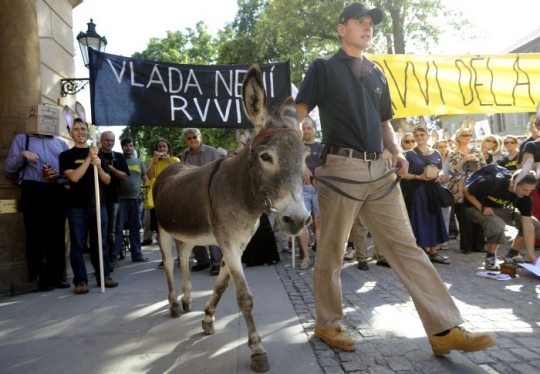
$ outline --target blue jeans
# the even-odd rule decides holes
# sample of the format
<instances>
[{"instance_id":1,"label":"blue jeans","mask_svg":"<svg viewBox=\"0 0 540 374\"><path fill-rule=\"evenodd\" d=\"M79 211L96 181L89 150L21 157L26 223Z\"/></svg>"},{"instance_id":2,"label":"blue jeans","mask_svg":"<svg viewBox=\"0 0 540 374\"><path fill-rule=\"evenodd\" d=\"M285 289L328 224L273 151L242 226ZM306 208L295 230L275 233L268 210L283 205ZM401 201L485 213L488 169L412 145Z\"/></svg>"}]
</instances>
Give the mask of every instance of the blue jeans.
<instances>
[{"instance_id":1,"label":"blue jeans","mask_svg":"<svg viewBox=\"0 0 540 374\"><path fill-rule=\"evenodd\" d=\"M305 184L303 188L303 197L305 206L307 211L311 213L313 211L315 216L320 216L319 208L319 204L317 192L315 188L312 184Z\"/></svg>"},{"instance_id":2,"label":"blue jeans","mask_svg":"<svg viewBox=\"0 0 540 374\"><path fill-rule=\"evenodd\" d=\"M120 199L116 225L116 230L114 252L111 257L117 259L121 249L123 240L123 229L129 229L129 236L131 251L131 256L132 260L138 260L143 258L141 246L140 234L139 232L141 228L139 212L139 202L135 199Z\"/></svg>"},{"instance_id":3,"label":"blue jeans","mask_svg":"<svg viewBox=\"0 0 540 374\"><path fill-rule=\"evenodd\" d=\"M89 234L90 244L90 256L91 262L94 268L96 280L99 282L100 277L99 254L99 249L97 233L97 220L95 208L68 208L67 215L70 232L71 245L70 250L70 262L74 275L74 284L76 285L81 282L88 284L88 279L83 252L86 245L87 232ZM107 264L108 254L105 235L108 222L106 208L102 206L100 210L101 216L101 223L102 241L104 265L104 277L109 278L109 272Z\"/></svg>"}]
</instances>

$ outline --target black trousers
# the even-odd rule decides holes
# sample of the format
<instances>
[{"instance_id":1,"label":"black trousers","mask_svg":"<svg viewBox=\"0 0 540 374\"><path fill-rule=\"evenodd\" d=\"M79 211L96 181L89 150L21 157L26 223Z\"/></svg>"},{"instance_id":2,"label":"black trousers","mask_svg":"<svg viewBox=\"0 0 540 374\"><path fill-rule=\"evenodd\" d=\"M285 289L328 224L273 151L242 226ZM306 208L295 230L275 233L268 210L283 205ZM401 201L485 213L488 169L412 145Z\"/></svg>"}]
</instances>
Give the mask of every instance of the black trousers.
<instances>
[{"instance_id":1,"label":"black trousers","mask_svg":"<svg viewBox=\"0 0 540 374\"><path fill-rule=\"evenodd\" d=\"M67 190L63 185L56 183L46 183L30 181L23 181L22 186L21 201L24 219L26 238L26 252L29 281L33 281L39 276L41 283L53 283L65 279L66 263L65 238L65 226L67 210Z\"/></svg>"},{"instance_id":2,"label":"black trousers","mask_svg":"<svg viewBox=\"0 0 540 374\"><path fill-rule=\"evenodd\" d=\"M484 231L482 226L475 223L466 215L465 208L463 203L456 203L454 206L456 217L459 223L460 237L460 249L465 252L483 252L485 244Z\"/></svg>"}]
</instances>

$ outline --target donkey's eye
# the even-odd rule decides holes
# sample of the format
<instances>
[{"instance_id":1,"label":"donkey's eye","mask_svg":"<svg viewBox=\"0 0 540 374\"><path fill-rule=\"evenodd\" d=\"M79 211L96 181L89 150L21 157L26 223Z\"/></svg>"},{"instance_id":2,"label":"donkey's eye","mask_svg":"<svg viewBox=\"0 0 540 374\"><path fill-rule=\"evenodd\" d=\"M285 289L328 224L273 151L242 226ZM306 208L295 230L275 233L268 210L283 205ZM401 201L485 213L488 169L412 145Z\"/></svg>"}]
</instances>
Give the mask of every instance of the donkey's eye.
<instances>
[{"instance_id":1,"label":"donkey's eye","mask_svg":"<svg viewBox=\"0 0 540 374\"><path fill-rule=\"evenodd\" d=\"M260 159L265 162L273 163L273 159L272 158L269 154L265 153L264 153L260 155Z\"/></svg>"}]
</instances>

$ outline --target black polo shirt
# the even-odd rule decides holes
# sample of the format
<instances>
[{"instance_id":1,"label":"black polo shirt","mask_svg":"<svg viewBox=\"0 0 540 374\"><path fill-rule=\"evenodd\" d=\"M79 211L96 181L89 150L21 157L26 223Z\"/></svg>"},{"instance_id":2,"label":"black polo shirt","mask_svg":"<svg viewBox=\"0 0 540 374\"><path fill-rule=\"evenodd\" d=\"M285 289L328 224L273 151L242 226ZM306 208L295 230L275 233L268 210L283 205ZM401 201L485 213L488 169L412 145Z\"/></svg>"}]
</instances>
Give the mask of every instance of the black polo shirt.
<instances>
[{"instance_id":1,"label":"black polo shirt","mask_svg":"<svg viewBox=\"0 0 540 374\"><path fill-rule=\"evenodd\" d=\"M381 123L391 119L393 115L392 106L388 84L383 72L371 61L365 57L360 59L347 55L341 48L337 53L330 57L316 59L309 68L301 88L296 98L296 102L302 102L306 104L309 112L317 105L319 109L323 137L321 143L336 146L355 149L361 151L382 152L384 148L381 127ZM363 74L355 73L359 64L362 68Z\"/></svg>"}]
</instances>

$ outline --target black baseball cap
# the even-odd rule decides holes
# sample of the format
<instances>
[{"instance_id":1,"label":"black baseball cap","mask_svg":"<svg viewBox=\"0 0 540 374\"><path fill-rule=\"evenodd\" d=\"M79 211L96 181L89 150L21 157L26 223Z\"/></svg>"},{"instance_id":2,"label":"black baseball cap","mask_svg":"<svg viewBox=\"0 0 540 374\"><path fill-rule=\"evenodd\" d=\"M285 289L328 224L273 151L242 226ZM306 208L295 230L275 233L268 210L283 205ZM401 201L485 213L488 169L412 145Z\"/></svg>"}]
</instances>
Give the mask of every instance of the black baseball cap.
<instances>
[{"instance_id":1,"label":"black baseball cap","mask_svg":"<svg viewBox=\"0 0 540 374\"><path fill-rule=\"evenodd\" d=\"M358 3L354 3L344 8L339 18L339 24L346 23L349 19L361 17L365 15L369 15L372 19L375 25L380 24L382 21L383 15L382 11L378 8L369 9L365 8L362 4Z\"/></svg>"}]
</instances>

